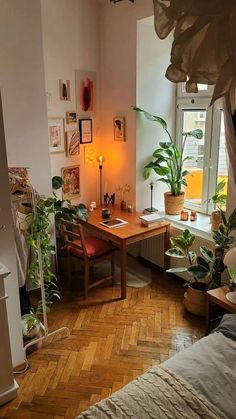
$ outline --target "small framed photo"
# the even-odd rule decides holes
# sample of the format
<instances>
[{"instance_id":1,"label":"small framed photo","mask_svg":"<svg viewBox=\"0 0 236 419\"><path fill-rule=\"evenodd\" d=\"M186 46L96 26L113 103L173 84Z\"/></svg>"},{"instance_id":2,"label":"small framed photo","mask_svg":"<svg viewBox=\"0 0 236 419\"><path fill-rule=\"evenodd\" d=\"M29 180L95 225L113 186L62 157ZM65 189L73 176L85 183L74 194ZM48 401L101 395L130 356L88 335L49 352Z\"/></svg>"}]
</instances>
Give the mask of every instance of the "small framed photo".
<instances>
[{"instance_id":1,"label":"small framed photo","mask_svg":"<svg viewBox=\"0 0 236 419\"><path fill-rule=\"evenodd\" d=\"M114 131L114 140L117 141L124 141L126 140L125 135L125 118L123 117L116 117L113 119Z\"/></svg>"},{"instance_id":2,"label":"small framed photo","mask_svg":"<svg viewBox=\"0 0 236 419\"><path fill-rule=\"evenodd\" d=\"M92 119L80 119L79 122L80 139L80 143L83 144L92 143Z\"/></svg>"},{"instance_id":3,"label":"small framed photo","mask_svg":"<svg viewBox=\"0 0 236 419\"><path fill-rule=\"evenodd\" d=\"M70 101L70 80L59 80L59 97L61 101Z\"/></svg>"},{"instance_id":4,"label":"small framed photo","mask_svg":"<svg viewBox=\"0 0 236 419\"><path fill-rule=\"evenodd\" d=\"M63 152L65 151L64 132L64 119L59 117L54 117L56 118L49 118L48 121L48 128L49 144L49 148L51 153L59 152Z\"/></svg>"},{"instance_id":5,"label":"small framed photo","mask_svg":"<svg viewBox=\"0 0 236 419\"><path fill-rule=\"evenodd\" d=\"M80 140L80 132L77 130L73 131L68 131L67 134L67 153L66 153L68 157L74 156L79 154Z\"/></svg>"},{"instance_id":6,"label":"small framed photo","mask_svg":"<svg viewBox=\"0 0 236 419\"><path fill-rule=\"evenodd\" d=\"M63 180L62 195L63 193L63 200L68 200L79 197L80 195L80 166L78 165L74 165L76 166L71 166L62 168L61 171L61 176Z\"/></svg>"},{"instance_id":7,"label":"small framed photo","mask_svg":"<svg viewBox=\"0 0 236 419\"><path fill-rule=\"evenodd\" d=\"M76 112L66 112L66 123L69 124L73 124L77 122L77 116Z\"/></svg>"}]
</instances>

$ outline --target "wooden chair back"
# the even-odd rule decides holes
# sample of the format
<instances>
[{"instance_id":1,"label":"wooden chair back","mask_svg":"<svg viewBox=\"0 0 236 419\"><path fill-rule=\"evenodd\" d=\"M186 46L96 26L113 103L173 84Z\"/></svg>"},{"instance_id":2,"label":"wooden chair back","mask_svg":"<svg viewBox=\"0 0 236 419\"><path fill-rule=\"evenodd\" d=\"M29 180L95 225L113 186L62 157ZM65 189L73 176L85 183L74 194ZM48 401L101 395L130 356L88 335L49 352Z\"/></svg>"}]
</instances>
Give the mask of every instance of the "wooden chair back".
<instances>
[{"instance_id":1,"label":"wooden chair back","mask_svg":"<svg viewBox=\"0 0 236 419\"><path fill-rule=\"evenodd\" d=\"M65 246L70 247L74 247L75 249L79 249L83 254L84 258L88 257L86 248L85 239L85 238L82 225L78 223L73 223L69 221L62 219L61 222L62 230L64 238ZM74 242L77 241L77 243Z\"/></svg>"}]
</instances>

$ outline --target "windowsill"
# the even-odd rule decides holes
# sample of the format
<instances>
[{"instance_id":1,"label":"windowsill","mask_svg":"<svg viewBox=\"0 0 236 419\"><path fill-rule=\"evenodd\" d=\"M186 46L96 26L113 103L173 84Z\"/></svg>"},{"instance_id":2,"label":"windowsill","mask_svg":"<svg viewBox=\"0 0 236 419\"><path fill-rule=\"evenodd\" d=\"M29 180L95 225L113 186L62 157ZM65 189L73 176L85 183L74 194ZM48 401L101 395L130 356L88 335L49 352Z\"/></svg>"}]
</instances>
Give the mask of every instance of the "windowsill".
<instances>
[{"instance_id":1,"label":"windowsill","mask_svg":"<svg viewBox=\"0 0 236 419\"><path fill-rule=\"evenodd\" d=\"M187 228L194 234L199 237L206 239L210 241L213 241L210 221L210 216L204 214L198 213L197 214L197 220L195 221L181 221L179 215L168 215L163 211L158 211L158 215L171 222L173 226L182 230L186 229Z\"/></svg>"}]
</instances>

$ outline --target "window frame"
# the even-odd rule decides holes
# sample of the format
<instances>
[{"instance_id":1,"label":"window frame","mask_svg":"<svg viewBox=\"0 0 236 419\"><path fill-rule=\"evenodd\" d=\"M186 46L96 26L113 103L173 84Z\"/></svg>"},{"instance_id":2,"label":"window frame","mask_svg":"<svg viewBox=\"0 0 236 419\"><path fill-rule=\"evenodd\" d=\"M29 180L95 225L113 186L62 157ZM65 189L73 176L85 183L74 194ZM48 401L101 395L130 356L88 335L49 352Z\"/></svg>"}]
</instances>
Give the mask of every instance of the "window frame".
<instances>
[{"instance_id":1,"label":"window frame","mask_svg":"<svg viewBox=\"0 0 236 419\"><path fill-rule=\"evenodd\" d=\"M203 176L202 201L200 206L191 202L192 201L185 200L185 207L191 210L195 210L204 214L210 214L215 208L214 204L208 201L215 193L217 182L217 173L219 157L220 133L221 123L222 101L220 100L216 101L214 105L210 106L211 96L209 96L209 91L213 88L209 86L208 95L206 95L206 91L200 91L196 94L189 94L182 91L182 87L178 85L177 90L176 113L176 143L179 148L182 142L183 115L183 111L206 111L205 133L203 167ZM179 97L179 92L181 93Z\"/></svg>"}]
</instances>

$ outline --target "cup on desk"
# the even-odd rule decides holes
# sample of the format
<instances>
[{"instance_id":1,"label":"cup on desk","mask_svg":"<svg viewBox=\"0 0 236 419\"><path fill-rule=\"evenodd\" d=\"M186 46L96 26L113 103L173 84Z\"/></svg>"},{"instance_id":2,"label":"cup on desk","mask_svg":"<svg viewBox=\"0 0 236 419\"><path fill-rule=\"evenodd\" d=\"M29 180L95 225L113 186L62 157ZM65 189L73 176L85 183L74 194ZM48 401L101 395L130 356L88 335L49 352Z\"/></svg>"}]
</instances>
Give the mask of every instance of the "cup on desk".
<instances>
[{"instance_id":1,"label":"cup on desk","mask_svg":"<svg viewBox=\"0 0 236 419\"><path fill-rule=\"evenodd\" d=\"M109 219L111 214L111 212L109 208L103 208L102 211L102 218L105 219Z\"/></svg>"}]
</instances>

